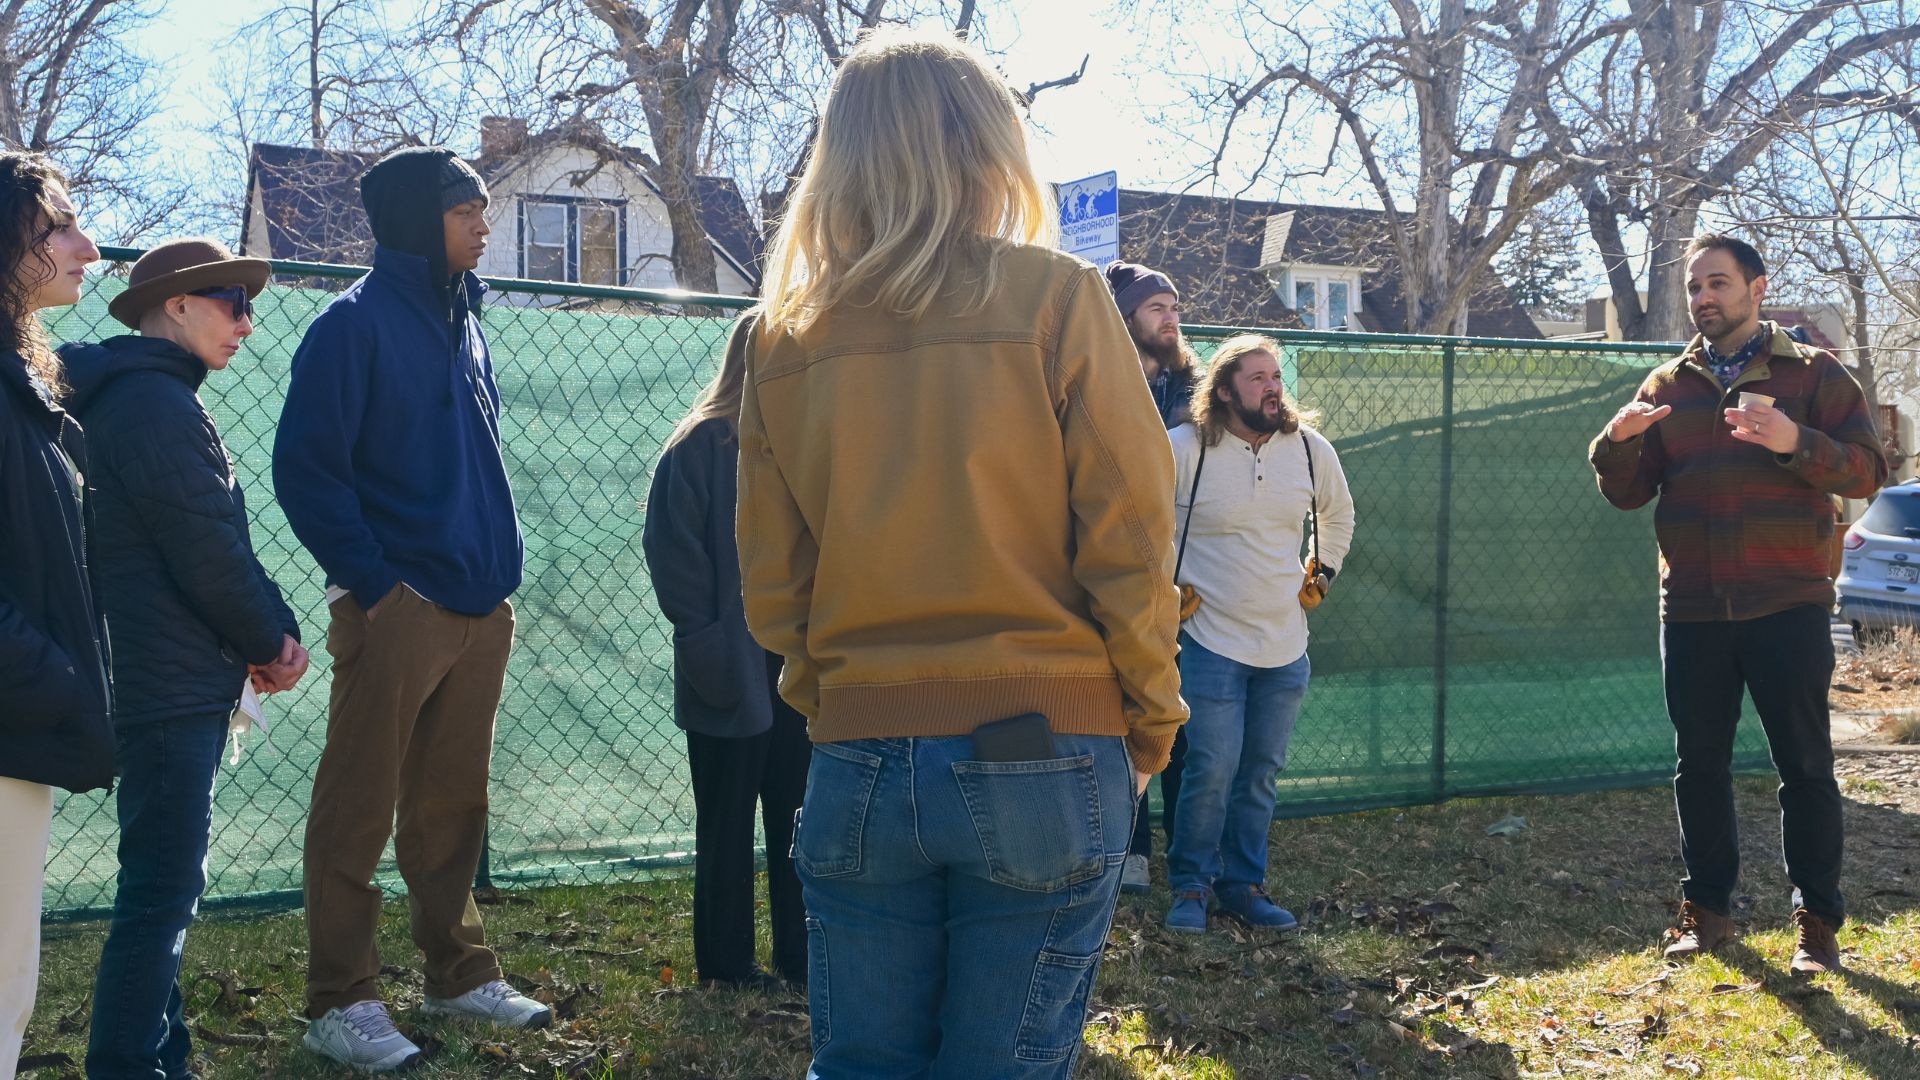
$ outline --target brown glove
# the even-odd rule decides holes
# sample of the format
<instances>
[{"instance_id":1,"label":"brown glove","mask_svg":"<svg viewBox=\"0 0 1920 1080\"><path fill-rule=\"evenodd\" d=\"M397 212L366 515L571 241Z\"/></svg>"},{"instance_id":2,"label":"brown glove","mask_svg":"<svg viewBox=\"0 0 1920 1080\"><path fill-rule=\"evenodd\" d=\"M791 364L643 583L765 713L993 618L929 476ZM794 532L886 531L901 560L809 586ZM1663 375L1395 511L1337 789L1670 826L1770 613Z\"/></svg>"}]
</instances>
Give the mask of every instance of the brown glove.
<instances>
[{"instance_id":1,"label":"brown glove","mask_svg":"<svg viewBox=\"0 0 1920 1080\"><path fill-rule=\"evenodd\" d=\"M1326 597L1330 582L1323 573L1316 558L1309 557L1305 569L1305 576L1298 593L1299 602L1304 610L1310 612L1318 608Z\"/></svg>"}]
</instances>

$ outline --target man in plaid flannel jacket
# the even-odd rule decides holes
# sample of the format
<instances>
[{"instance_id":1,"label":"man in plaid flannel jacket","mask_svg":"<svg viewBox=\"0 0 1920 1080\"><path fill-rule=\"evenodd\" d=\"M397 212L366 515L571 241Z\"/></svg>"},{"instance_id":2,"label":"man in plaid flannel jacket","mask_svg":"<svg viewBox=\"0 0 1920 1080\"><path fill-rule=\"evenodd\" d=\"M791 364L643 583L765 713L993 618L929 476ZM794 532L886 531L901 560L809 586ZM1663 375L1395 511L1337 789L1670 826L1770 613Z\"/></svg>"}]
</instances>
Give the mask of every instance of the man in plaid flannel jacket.
<instances>
[{"instance_id":1,"label":"man in plaid flannel jacket","mask_svg":"<svg viewBox=\"0 0 1920 1080\"><path fill-rule=\"evenodd\" d=\"M1668 934L1667 957L1682 960L1717 948L1735 934L1729 914L1739 863L1730 761L1743 691L1752 695L1780 777L1783 847L1799 933L1792 971L1807 976L1840 966L1835 932L1845 917L1841 891L1842 813L1829 730L1828 691L1835 661L1828 619L1834 599L1829 563L1834 521L1829 496L1870 498L1887 478L1888 468L1863 392L1831 353L1799 343L1775 324L1758 318L1767 283L1765 263L1751 245L1727 236L1702 236L1687 248L1691 316L1699 333L1680 357L1656 369L1593 442L1590 457L1603 496L1623 510L1653 502L1661 559L1662 648L1666 702L1677 745L1676 799L1686 870L1679 926Z\"/></svg>"}]
</instances>

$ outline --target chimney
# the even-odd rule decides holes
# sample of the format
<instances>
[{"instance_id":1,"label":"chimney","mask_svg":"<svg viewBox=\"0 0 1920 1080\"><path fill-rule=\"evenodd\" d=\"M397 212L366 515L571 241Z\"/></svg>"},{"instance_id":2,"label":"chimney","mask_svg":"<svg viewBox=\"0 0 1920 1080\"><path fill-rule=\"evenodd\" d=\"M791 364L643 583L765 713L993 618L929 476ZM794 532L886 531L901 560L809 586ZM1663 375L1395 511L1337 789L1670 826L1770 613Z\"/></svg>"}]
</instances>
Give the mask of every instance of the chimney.
<instances>
[{"instance_id":1,"label":"chimney","mask_svg":"<svg viewBox=\"0 0 1920 1080\"><path fill-rule=\"evenodd\" d=\"M528 137L528 122L524 119L500 116L486 116L481 119L480 159L490 161L499 160L517 153L525 147Z\"/></svg>"},{"instance_id":2,"label":"chimney","mask_svg":"<svg viewBox=\"0 0 1920 1080\"><path fill-rule=\"evenodd\" d=\"M1259 269L1270 270L1286 264L1286 246L1295 221L1295 211L1288 211L1270 214L1265 223Z\"/></svg>"}]
</instances>

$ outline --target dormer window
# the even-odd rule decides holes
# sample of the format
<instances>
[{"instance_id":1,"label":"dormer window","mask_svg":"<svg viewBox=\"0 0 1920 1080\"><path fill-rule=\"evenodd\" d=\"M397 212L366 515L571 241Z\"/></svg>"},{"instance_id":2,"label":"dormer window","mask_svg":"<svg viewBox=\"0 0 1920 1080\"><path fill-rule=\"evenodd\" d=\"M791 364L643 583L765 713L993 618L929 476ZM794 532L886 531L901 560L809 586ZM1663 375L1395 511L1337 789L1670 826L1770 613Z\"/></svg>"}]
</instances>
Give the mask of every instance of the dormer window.
<instances>
[{"instance_id":1,"label":"dormer window","mask_svg":"<svg viewBox=\"0 0 1920 1080\"><path fill-rule=\"evenodd\" d=\"M1359 271L1340 267L1299 265L1285 268L1275 278L1276 293L1283 302L1296 313L1305 328L1318 330L1342 330L1355 328L1360 307L1361 289Z\"/></svg>"}]
</instances>

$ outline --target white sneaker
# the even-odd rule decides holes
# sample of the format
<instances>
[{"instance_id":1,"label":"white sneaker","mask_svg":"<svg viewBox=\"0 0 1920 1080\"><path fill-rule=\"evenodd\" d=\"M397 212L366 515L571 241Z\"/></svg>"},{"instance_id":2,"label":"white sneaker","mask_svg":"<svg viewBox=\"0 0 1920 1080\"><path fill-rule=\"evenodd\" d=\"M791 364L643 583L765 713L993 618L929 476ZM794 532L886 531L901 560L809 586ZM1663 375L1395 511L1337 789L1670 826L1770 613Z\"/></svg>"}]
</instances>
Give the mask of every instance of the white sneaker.
<instances>
[{"instance_id":1,"label":"white sneaker","mask_svg":"<svg viewBox=\"0 0 1920 1080\"><path fill-rule=\"evenodd\" d=\"M346 1007L331 1009L321 1017L310 1022L302 1041L308 1049L358 1071L371 1073L393 1071L410 1067L422 1058L422 1050L395 1028L384 1005L379 1000L367 1000Z\"/></svg>"},{"instance_id":2,"label":"white sneaker","mask_svg":"<svg viewBox=\"0 0 1920 1080\"><path fill-rule=\"evenodd\" d=\"M1130 854L1125 857L1120 889L1123 893L1146 893L1150 891L1149 863L1147 856L1136 854Z\"/></svg>"},{"instance_id":3,"label":"white sneaker","mask_svg":"<svg viewBox=\"0 0 1920 1080\"><path fill-rule=\"evenodd\" d=\"M505 980L494 980L455 998L425 998L420 1011L427 1015L456 1016L490 1021L497 1026L534 1029L546 1027L552 1021L552 1012L547 1006L526 997L515 990Z\"/></svg>"}]
</instances>

